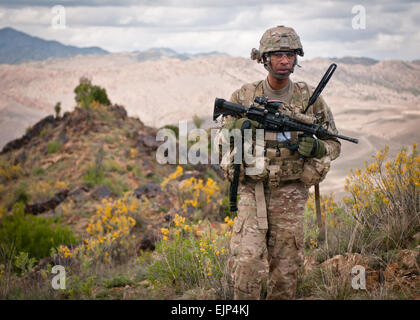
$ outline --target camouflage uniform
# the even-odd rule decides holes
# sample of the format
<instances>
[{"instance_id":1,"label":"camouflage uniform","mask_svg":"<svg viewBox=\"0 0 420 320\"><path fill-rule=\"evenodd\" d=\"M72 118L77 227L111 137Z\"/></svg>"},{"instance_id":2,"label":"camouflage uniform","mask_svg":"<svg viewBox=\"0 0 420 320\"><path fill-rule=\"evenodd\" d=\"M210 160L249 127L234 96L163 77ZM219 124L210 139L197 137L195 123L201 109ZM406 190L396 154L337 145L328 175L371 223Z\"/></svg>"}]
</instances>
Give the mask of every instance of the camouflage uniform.
<instances>
[{"instance_id":1,"label":"camouflage uniform","mask_svg":"<svg viewBox=\"0 0 420 320\"><path fill-rule=\"evenodd\" d=\"M327 154L320 160L316 159L300 160L298 152L291 152L266 133L265 138L265 149L277 152L267 152L267 174L256 177L241 174L241 183L239 189L238 215L234 225L232 238L230 244L231 256L228 263L233 282L235 299L257 299L261 298L263 282L266 284L267 294L266 299L294 299L297 281L297 272L303 261L303 217L304 207L308 197L308 187L321 181L327 173L330 161L338 157L340 150L340 144L338 140L332 139L325 140ZM292 114L301 113L307 104L313 89L308 87L305 82L292 83L293 87L292 99L283 111ZM230 101L247 106L252 104L255 96L267 96L263 88L263 81L258 81L244 86L232 94ZM316 102L306 113L311 116L319 123L329 122L329 130L336 132L333 117L323 98L319 97ZM225 171L228 177L232 177L232 171L230 166L224 166ZM291 139L292 143L297 143L297 132L292 132ZM232 119L224 118L224 125ZM261 223L266 215L267 224Z\"/></svg>"}]
</instances>

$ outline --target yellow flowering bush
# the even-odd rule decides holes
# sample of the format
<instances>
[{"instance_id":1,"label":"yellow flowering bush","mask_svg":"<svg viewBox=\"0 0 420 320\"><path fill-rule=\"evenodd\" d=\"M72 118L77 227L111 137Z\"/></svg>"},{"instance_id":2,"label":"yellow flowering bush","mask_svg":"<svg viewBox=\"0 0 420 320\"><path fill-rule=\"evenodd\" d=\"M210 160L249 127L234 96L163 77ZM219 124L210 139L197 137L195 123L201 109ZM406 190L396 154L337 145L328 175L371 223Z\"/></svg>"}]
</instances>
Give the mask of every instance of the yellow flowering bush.
<instances>
[{"instance_id":1,"label":"yellow flowering bush","mask_svg":"<svg viewBox=\"0 0 420 320\"><path fill-rule=\"evenodd\" d=\"M223 200L220 189L216 182L210 177L205 181L204 180L193 177L183 180L179 183L174 181L183 174L183 170L181 166L177 166L177 169L161 183L161 187L169 192L175 193L178 197L182 211L186 214L193 212L195 213L196 217L202 218L208 216L212 213L219 211L220 206L222 206Z\"/></svg>"},{"instance_id":2,"label":"yellow flowering bush","mask_svg":"<svg viewBox=\"0 0 420 320\"><path fill-rule=\"evenodd\" d=\"M161 186L162 189L164 189L167 187L168 183L176 179L182 175L183 174L183 170L181 166L177 166L177 168L175 171L162 181Z\"/></svg>"},{"instance_id":3,"label":"yellow flowering bush","mask_svg":"<svg viewBox=\"0 0 420 320\"><path fill-rule=\"evenodd\" d=\"M136 222L133 217L138 209L139 205L136 199L126 194L124 197L117 200L103 200L101 205L97 206L95 215L90 220L86 230L88 237L83 240L83 244L69 253L65 247L60 249L58 254L69 257L76 256L80 258L88 258L96 262L101 261L108 262L121 260L127 253L134 250L134 235L131 235L131 229L135 226Z\"/></svg>"},{"instance_id":4,"label":"yellow flowering bush","mask_svg":"<svg viewBox=\"0 0 420 320\"><path fill-rule=\"evenodd\" d=\"M198 286L206 288L217 288L220 297L226 297L229 281L228 276L225 271L225 266L229 251L228 248L232 230L233 222L228 216L224 223L214 223L199 221L195 224L188 220L184 217L176 214L172 225L168 228L161 228L162 239L158 244L156 248L157 258L149 269L149 279L153 281L172 286L181 291L191 289Z\"/></svg>"},{"instance_id":5,"label":"yellow flowering bush","mask_svg":"<svg viewBox=\"0 0 420 320\"><path fill-rule=\"evenodd\" d=\"M71 199L69 199L62 203L61 204L59 208L60 208L61 212L62 215L66 217L70 215L74 210L74 201Z\"/></svg>"},{"instance_id":6,"label":"yellow flowering bush","mask_svg":"<svg viewBox=\"0 0 420 320\"><path fill-rule=\"evenodd\" d=\"M222 203L222 199L220 193L220 189L214 180L209 177L205 183L202 179L192 177L182 181L179 188L180 195L180 199L182 203L182 208L185 214L187 213L189 208L199 210L205 214L208 214L217 210L217 209Z\"/></svg>"},{"instance_id":7,"label":"yellow flowering bush","mask_svg":"<svg viewBox=\"0 0 420 320\"><path fill-rule=\"evenodd\" d=\"M139 153L138 149L134 148L131 148L130 151L130 157L131 159L135 159L138 155Z\"/></svg>"},{"instance_id":8,"label":"yellow flowering bush","mask_svg":"<svg viewBox=\"0 0 420 320\"><path fill-rule=\"evenodd\" d=\"M28 190L32 201L36 202L41 201L45 201L49 199L54 196L54 194L61 190L66 188L68 185L68 183L63 181L50 182L46 181L37 181L31 185Z\"/></svg>"},{"instance_id":9,"label":"yellow flowering bush","mask_svg":"<svg viewBox=\"0 0 420 320\"><path fill-rule=\"evenodd\" d=\"M325 226L325 241L322 245L316 241L319 232L316 222L314 194L310 194L305 210L305 228L306 248L315 249L322 261L336 254L343 254L354 251L378 254L382 251L406 247L410 238L420 227L420 217L418 204L420 181L420 157L415 143L409 152L404 148L399 151L393 160L388 158L389 150L387 146L375 155L370 163L365 163L365 169L350 170L350 174L345 178L345 189L350 195L343 198L343 202L337 203L332 196L321 195L321 204L322 220Z\"/></svg>"},{"instance_id":10,"label":"yellow flowering bush","mask_svg":"<svg viewBox=\"0 0 420 320\"><path fill-rule=\"evenodd\" d=\"M393 159L387 159L389 151L387 146L375 155L371 163L365 163L364 170L360 169L352 170L346 179L345 190L349 192L351 196L343 199L350 211L352 216L364 232L369 238L368 245L373 247L381 246L388 250L390 249L403 247L407 240L420 225L420 219L418 203L420 180L420 158L416 143L413 143L410 153L403 147Z\"/></svg>"},{"instance_id":11,"label":"yellow flowering bush","mask_svg":"<svg viewBox=\"0 0 420 320\"><path fill-rule=\"evenodd\" d=\"M339 203L334 200L333 194L325 195L321 195L320 199L321 209L321 218L326 231L323 235L327 244L324 248L320 245L324 243L318 243L318 238L320 230L318 228L316 216L315 199L314 194L310 193L305 207L304 218L304 227L306 248L311 250L320 249L323 251L318 252L322 261L334 255L346 253L349 239L348 235L351 231L351 228L354 223L353 219L347 215Z\"/></svg>"},{"instance_id":12,"label":"yellow flowering bush","mask_svg":"<svg viewBox=\"0 0 420 320\"><path fill-rule=\"evenodd\" d=\"M64 259L71 258L73 254L67 246L62 245L61 244L57 250L58 255L62 258Z\"/></svg>"},{"instance_id":13,"label":"yellow flowering bush","mask_svg":"<svg viewBox=\"0 0 420 320\"><path fill-rule=\"evenodd\" d=\"M23 172L23 170L20 164L12 165L9 162L2 160L0 162L0 181L5 180L3 181L8 181L14 179L15 179L20 176Z\"/></svg>"}]
</instances>

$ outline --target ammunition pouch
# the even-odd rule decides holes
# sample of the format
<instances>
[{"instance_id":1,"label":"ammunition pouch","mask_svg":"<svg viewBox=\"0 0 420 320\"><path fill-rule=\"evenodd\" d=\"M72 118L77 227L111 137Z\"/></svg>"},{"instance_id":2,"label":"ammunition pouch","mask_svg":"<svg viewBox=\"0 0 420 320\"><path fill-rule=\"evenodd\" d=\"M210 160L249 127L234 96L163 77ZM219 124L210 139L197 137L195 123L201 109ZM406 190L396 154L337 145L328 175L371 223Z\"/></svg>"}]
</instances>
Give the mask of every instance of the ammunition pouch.
<instances>
[{"instance_id":1,"label":"ammunition pouch","mask_svg":"<svg viewBox=\"0 0 420 320\"><path fill-rule=\"evenodd\" d=\"M262 173L254 175L246 175L245 177L247 181L253 181L255 182L262 181L266 183L271 187L276 187L280 186L282 182L297 180L299 180L303 172L303 161L291 156L287 157L279 155L282 153L290 154L290 150L282 148L278 150L279 149L266 148L266 155L264 158L264 168ZM253 167L248 165L247 168Z\"/></svg>"},{"instance_id":2,"label":"ammunition pouch","mask_svg":"<svg viewBox=\"0 0 420 320\"><path fill-rule=\"evenodd\" d=\"M274 132L265 132L264 145L264 168L260 174L252 175L246 175L245 179L248 181L253 181L255 182L262 181L270 187L277 187L281 185L281 183L288 181L299 180L303 171L303 160L299 160L299 153L291 151L284 146L284 142L278 142L278 133ZM297 132L292 132L291 139L292 143L297 141ZM251 165L246 165L247 168L252 168L255 164Z\"/></svg>"},{"instance_id":3,"label":"ammunition pouch","mask_svg":"<svg viewBox=\"0 0 420 320\"><path fill-rule=\"evenodd\" d=\"M285 159L280 157L276 157L270 161L270 164L267 168L269 172L268 179L268 183L270 187L278 187L283 182L297 180L299 180L303 172L303 160L295 159Z\"/></svg>"}]
</instances>

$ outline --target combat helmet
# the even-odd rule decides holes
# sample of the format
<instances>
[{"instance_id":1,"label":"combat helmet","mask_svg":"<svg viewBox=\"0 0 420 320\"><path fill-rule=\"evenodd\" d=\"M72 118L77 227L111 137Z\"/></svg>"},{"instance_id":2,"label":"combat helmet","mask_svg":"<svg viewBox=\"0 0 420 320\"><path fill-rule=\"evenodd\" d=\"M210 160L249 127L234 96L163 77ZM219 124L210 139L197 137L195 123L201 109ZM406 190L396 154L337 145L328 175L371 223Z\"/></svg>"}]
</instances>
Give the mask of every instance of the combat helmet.
<instances>
[{"instance_id":1,"label":"combat helmet","mask_svg":"<svg viewBox=\"0 0 420 320\"><path fill-rule=\"evenodd\" d=\"M289 50L294 51L297 55L304 56L303 48L299 37L293 28L286 27L281 25L269 29L265 31L260 41L259 51L254 47L251 52L251 60L257 60L258 63L264 63L264 67L275 76L279 78L283 78L287 77L290 73L286 75L281 76L274 73L271 67L269 56L268 53L276 51ZM293 72L294 68L297 63L297 56L296 58L291 72Z\"/></svg>"}]
</instances>

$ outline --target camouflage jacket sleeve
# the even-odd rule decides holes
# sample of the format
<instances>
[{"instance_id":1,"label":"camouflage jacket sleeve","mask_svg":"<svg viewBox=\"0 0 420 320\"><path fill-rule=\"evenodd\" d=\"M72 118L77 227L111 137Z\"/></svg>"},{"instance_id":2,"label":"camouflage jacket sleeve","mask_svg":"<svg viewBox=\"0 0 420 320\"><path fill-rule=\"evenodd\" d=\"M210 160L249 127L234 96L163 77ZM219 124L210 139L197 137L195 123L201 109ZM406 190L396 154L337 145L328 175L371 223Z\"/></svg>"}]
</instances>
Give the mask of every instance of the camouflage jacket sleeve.
<instances>
[{"instance_id":1,"label":"camouflage jacket sleeve","mask_svg":"<svg viewBox=\"0 0 420 320\"><path fill-rule=\"evenodd\" d=\"M237 90L233 92L230 99L229 100L229 101L234 103L241 104L241 102L239 98L239 94L241 89L237 89Z\"/></svg>"},{"instance_id":2,"label":"camouflage jacket sleeve","mask_svg":"<svg viewBox=\"0 0 420 320\"><path fill-rule=\"evenodd\" d=\"M241 89L237 89L237 90L233 92L229 101L234 103L241 104L241 102L239 99L239 93ZM229 116L224 116L222 120L222 127L225 127L235 119L235 117L233 116L227 115Z\"/></svg>"},{"instance_id":3,"label":"camouflage jacket sleeve","mask_svg":"<svg viewBox=\"0 0 420 320\"><path fill-rule=\"evenodd\" d=\"M318 124L322 124L329 128L328 130L335 133L338 133L331 110L330 109L325 101L322 96L319 96L315 103L314 102L313 109L314 115ZM326 145L327 155L333 160L337 158L340 154L341 150L341 145L340 141L336 138L330 138L328 139L323 139Z\"/></svg>"}]
</instances>

